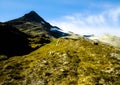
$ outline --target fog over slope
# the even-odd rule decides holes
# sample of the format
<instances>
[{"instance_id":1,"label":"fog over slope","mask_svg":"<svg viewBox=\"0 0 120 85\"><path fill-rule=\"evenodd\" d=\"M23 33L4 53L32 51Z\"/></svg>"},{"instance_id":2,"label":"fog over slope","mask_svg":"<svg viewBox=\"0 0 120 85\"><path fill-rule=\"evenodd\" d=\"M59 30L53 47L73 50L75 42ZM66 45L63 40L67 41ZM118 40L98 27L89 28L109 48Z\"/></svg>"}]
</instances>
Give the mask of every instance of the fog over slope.
<instances>
[{"instance_id":1,"label":"fog over slope","mask_svg":"<svg viewBox=\"0 0 120 85\"><path fill-rule=\"evenodd\" d=\"M90 38L90 39L97 40L101 41L102 42L113 46L120 47L120 37L114 35L108 34L103 34L97 37L95 37L95 36Z\"/></svg>"}]
</instances>

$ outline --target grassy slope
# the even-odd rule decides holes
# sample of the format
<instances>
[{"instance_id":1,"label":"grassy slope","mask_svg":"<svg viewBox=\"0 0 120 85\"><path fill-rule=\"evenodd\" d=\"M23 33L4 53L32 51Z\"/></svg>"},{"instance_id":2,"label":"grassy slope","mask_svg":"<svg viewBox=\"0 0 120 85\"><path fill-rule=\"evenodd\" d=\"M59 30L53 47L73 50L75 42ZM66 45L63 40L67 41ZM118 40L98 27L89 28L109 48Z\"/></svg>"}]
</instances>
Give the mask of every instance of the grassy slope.
<instances>
[{"instance_id":1,"label":"grassy slope","mask_svg":"<svg viewBox=\"0 0 120 85\"><path fill-rule=\"evenodd\" d=\"M13 57L7 60L3 61L0 62L0 83L7 84L16 85L24 85L28 84L33 85L33 84L40 85L103 85L101 84L110 85L119 85L120 81L120 76L119 78L120 72L120 61L115 58L111 57L111 53L115 53L120 54L120 50L118 50L110 46L99 43L98 45L94 45L91 41L83 39L84 38L76 39L66 39L60 38L56 40L55 40L49 44L46 45L42 47L28 55L20 57Z\"/></svg>"}]
</instances>

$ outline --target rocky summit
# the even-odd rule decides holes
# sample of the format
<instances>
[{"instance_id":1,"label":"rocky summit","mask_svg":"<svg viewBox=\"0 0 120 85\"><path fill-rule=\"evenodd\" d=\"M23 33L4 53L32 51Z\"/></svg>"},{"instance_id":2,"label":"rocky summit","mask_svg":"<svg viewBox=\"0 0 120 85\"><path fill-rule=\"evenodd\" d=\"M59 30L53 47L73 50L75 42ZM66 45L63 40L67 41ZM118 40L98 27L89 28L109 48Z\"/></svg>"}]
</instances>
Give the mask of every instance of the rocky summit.
<instances>
[{"instance_id":1,"label":"rocky summit","mask_svg":"<svg viewBox=\"0 0 120 85\"><path fill-rule=\"evenodd\" d=\"M91 40L87 38L74 34L63 33L60 28L51 25L39 16L36 12L32 11L30 13L26 14L22 17L7 22L1 23L0 24L0 78L0 85L120 85L120 49L119 47L115 47L105 43L99 41Z\"/></svg>"}]
</instances>

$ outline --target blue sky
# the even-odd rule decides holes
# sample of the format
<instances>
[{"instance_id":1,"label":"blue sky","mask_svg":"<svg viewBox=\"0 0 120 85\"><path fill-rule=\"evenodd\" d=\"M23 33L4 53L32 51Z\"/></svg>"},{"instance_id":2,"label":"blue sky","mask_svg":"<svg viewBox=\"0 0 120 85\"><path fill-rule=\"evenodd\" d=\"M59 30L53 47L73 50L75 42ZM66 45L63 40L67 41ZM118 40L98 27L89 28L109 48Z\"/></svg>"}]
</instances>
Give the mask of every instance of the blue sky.
<instances>
[{"instance_id":1,"label":"blue sky","mask_svg":"<svg viewBox=\"0 0 120 85\"><path fill-rule=\"evenodd\" d=\"M54 25L56 25L66 31L72 31L79 34L96 34L98 35L104 33L110 33L116 35L120 35L120 0L22 0L24 1L18 0L0 0L0 22L2 22L17 18L24 15L24 14L29 12L32 10L36 11L37 13L47 21Z\"/></svg>"}]
</instances>

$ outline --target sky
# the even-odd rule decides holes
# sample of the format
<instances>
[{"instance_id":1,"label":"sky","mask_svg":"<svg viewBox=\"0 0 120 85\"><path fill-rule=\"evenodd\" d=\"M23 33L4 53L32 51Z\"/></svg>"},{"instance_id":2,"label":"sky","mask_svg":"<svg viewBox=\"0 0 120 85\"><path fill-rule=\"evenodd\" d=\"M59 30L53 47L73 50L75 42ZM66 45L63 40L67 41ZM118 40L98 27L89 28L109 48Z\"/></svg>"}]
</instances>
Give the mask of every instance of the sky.
<instances>
[{"instance_id":1,"label":"sky","mask_svg":"<svg viewBox=\"0 0 120 85\"><path fill-rule=\"evenodd\" d=\"M109 33L115 35L120 36L120 0L22 0L24 1L18 0L0 0L0 22L4 22L7 21L20 17L29 12L33 10L35 11L48 22L61 28L62 30L67 31L71 31L75 33L83 35L84 34L91 34L100 35L104 33Z\"/></svg>"}]
</instances>

